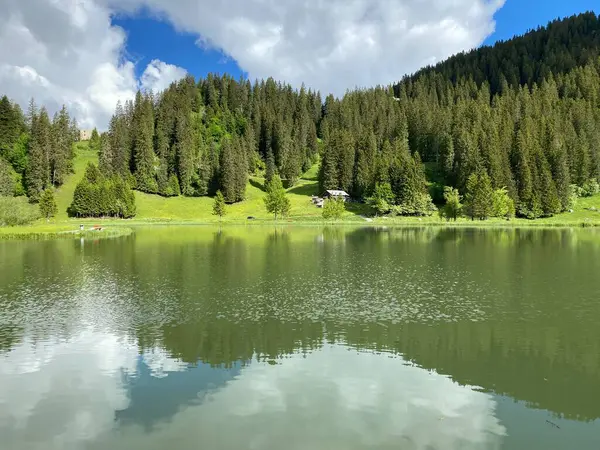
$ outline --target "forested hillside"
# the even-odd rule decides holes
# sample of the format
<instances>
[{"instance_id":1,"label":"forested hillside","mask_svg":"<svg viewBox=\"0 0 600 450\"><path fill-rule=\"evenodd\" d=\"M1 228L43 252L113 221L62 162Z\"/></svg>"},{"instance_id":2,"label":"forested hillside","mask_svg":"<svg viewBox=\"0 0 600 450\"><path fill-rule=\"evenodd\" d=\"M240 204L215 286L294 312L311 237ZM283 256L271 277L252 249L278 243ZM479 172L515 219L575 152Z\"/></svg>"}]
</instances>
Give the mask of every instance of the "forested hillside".
<instances>
[{"instance_id":1,"label":"forested hillside","mask_svg":"<svg viewBox=\"0 0 600 450\"><path fill-rule=\"evenodd\" d=\"M505 41L498 42L493 46L488 46L455 55L434 66L427 67L407 78L414 81L423 75L438 73L455 83L465 78L472 78L479 86L486 80L493 94L502 92L504 79L511 88L526 84L530 87L535 83L540 84L551 75L564 74L574 69L594 62L600 54L600 21L592 11L564 20L554 20L545 27L540 27L521 36Z\"/></svg>"},{"instance_id":2,"label":"forested hillside","mask_svg":"<svg viewBox=\"0 0 600 450\"><path fill-rule=\"evenodd\" d=\"M136 211L128 188L161 196L213 196L219 189L228 203L244 201L249 174L269 181L277 172L287 186L293 186L304 171L319 162L319 189L344 189L356 200L368 203L378 214L431 215L446 203L442 211L450 219L462 214L475 218L518 216L528 218L546 217L569 210L578 196L588 196L600 192L600 20L591 12L550 24L527 35L449 59L435 67L427 68L393 86L351 91L339 99L304 88L297 89L270 79L253 82L212 74L198 81L189 76L160 93L139 92L134 100L118 105L107 132L93 135L90 146L99 156L99 168L90 167L75 193L71 215L131 217ZM27 121L17 106L3 98L2 117L13 114L10 130L2 133L3 179L15 180L14 193L26 192L35 201L45 187L62 183L72 155L66 150L74 137L65 138L69 120L64 109L51 124L44 110L29 113Z\"/></svg>"},{"instance_id":3,"label":"forested hillside","mask_svg":"<svg viewBox=\"0 0 600 450\"><path fill-rule=\"evenodd\" d=\"M33 100L25 116L18 104L13 103L4 95L0 100L0 196L18 196L27 194L30 199L37 201L46 188L60 186L72 169L73 145L79 134L75 121L71 120L65 106L51 120L44 106L39 111Z\"/></svg>"}]
</instances>

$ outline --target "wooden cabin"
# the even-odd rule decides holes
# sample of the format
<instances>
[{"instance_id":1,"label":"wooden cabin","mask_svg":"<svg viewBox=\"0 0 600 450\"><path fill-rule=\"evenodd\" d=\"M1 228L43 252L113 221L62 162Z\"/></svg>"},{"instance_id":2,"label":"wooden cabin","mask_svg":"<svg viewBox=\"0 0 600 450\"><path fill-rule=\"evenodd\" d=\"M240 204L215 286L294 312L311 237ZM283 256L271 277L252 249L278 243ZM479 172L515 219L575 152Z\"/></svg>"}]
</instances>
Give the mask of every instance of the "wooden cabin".
<instances>
[{"instance_id":1,"label":"wooden cabin","mask_svg":"<svg viewBox=\"0 0 600 450\"><path fill-rule=\"evenodd\" d=\"M344 202L348 201L349 197L350 198L349 194L342 190L328 190L323 194L323 198L329 198L338 199L340 198L344 200Z\"/></svg>"}]
</instances>

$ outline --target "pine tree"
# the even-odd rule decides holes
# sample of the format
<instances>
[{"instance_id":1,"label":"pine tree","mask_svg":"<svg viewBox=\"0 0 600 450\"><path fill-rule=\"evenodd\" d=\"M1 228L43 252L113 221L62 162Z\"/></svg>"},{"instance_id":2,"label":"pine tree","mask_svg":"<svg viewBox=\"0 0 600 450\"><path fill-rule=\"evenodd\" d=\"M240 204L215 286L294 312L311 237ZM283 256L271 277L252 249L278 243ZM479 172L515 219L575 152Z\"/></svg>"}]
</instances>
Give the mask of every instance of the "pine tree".
<instances>
[{"instance_id":1,"label":"pine tree","mask_svg":"<svg viewBox=\"0 0 600 450\"><path fill-rule=\"evenodd\" d=\"M51 188L47 188L42 195L40 199L39 204L40 213L43 218L49 219L55 216L58 212L56 203L54 197L53 191Z\"/></svg>"},{"instance_id":2,"label":"pine tree","mask_svg":"<svg viewBox=\"0 0 600 450\"><path fill-rule=\"evenodd\" d=\"M221 144L219 167L219 187L227 203L235 203L237 200L236 165L236 155L234 147L230 138L224 138Z\"/></svg>"},{"instance_id":3,"label":"pine tree","mask_svg":"<svg viewBox=\"0 0 600 450\"><path fill-rule=\"evenodd\" d=\"M46 110L43 107L40 111L39 117L35 116L31 117L31 123L33 124L32 135L29 147L28 164L26 171L26 183L28 196L33 201L38 201L44 189L50 185L50 152L52 145L51 124Z\"/></svg>"},{"instance_id":4,"label":"pine tree","mask_svg":"<svg viewBox=\"0 0 600 450\"><path fill-rule=\"evenodd\" d=\"M0 157L8 155L17 141L21 133L21 121L20 112L15 110L8 97L4 96L0 100Z\"/></svg>"},{"instance_id":5,"label":"pine tree","mask_svg":"<svg viewBox=\"0 0 600 450\"><path fill-rule=\"evenodd\" d=\"M194 194L194 189L192 185L195 163L194 146L194 140L193 131L191 127L189 118L183 113L178 115L176 123L176 151L177 169L179 176L179 185L184 196L190 196Z\"/></svg>"},{"instance_id":6,"label":"pine tree","mask_svg":"<svg viewBox=\"0 0 600 450\"><path fill-rule=\"evenodd\" d=\"M226 209L225 200L220 190L216 193L214 200L213 207L213 215L215 215L221 218L226 215Z\"/></svg>"},{"instance_id":7,"label":"pine tree","mask_svg":"<svg viewBox=\"0 0 600 450\"><path fill-rule=\"evenodd\" d=\"M73 142L70 130L70 119L65 106L54 116L51 130L52 148L51 146L50 162L51 184L55 186L60 186L64 181L70 170Z\"/></svg>"},{"instance_id":8,"label":"pine tree","mask_svg":"<svg viewBox=\"0 0 600 450\"><path fill-rule=\"evenodd\" d=\"M100 136L96 128L95 127L92 131L91 136L89 142L89 146L90 150L98 154L102 153L101 152L101 141Z\"/></svg>"},{"instance_id":9,"label":"pine tree","mask_svg":"<svg viewBox=\"0 0 600 450\"><path fill-rule=\"evenodd\" d=\"M4 196L7 197L12 197L15 192L15 185L14 172L8 163L1 158L0 159L0 197Z\"/></svg>"},{"instance_id":10,"label":"pine tree","mask_svg":"<svg viewBox=\"0 0 600 450\"><path fill-rule=\"evenodd\" d=\"M265 183L265 185L269 183L272 179L275 174L276 168L273 154L270 150L267 155L266 162Z\"/></svg>"},{"instance_id":11,"label":"pine tree","mask_svg":"<svg viewBox=\"0 0 600 450\"><path fill-rule=\"evenodd\" d=\"M144 97L138 92L136 98L134 114L133 137L134 173L136 181L136 188L141 191L151 193L158 193L158 186L155 175L155 156L153 148L154 124L152 105L150 98Z\"/></svg>"},{"instance_id":12,"label":"pine tree","mask_svg":"<svg viewBox=\"0 0 600 450\"><path fill-rule=\"evenodd\" d=\"M467 180L465 200L465 210L467 215L473 220L476 218L480 220L487 220L493 213L493 190L490 178L486 171L480 170L479 172L471 174Z\"/></svg>"},{"instance_id":13,"label":"pine tree","mask_svg":"<svg viewBox=\"0 0 600 450\"><path fill-rule=\"evenodd\" d=\"M279 216L287 216L289 213L291 205L283 187L281 179L276 173L267 187L267 193L264 200L267 212L274 214L275 220Z\"/></svg>"}]
</instances>

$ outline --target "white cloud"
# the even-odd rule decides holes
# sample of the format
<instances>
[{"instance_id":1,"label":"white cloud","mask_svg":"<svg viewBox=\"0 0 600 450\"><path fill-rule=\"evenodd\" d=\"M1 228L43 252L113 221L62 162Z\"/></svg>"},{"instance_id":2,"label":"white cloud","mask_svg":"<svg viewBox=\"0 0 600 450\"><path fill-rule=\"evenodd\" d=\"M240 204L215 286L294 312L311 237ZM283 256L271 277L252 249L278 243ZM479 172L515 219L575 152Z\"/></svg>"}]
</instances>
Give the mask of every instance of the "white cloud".
<instances>
[{"instance_id":1,"label":"white cloud","mask_svg":"<svg viewBox=\"0 0 600 450\"><path fill-rule=\"evenodd\" d=\"M173 65L154 59L148 65L141 78L141 87L145 90L151 90L155 92L159 92L165 89L173 82L185 77L186 73L186 70L180 67Z\"/></svg>"},{"instance_id":2,"label":"white cloud","mask_svg":"<svg viewBox=\"0 0 600 450\"><path fill-rule=\"evenodd\" d=\"M45 105L52 113L65 104L78 119L82 127L98 126L105 128L118 100L124 101L133 97L137 88L148 86L136 80L134 63L123 58L126 39L125 31L111 24L111 11L95 0L0 0L0 78L1 94L6 94L25 107L32 96L39 105ZM146 69L149 87L162 87L186 73L182 69L154 60Z\"/></svg>"},{"instance_id":3,"label":"white cloud","mask_svg":"<svg viewBox=\"0 0 600 450\"><path fill-rule=\"evenodd\" d=\"M132 11L143 5L167 18L178 28L199 35L198 44L202 47L212 46L231 56L253 78L276 77L298 86L303 82L326 93L342 94L349 88L386 84L400 79L403 74L412 72L427 64L434 63L460 51L478 46L494 29L493 15L503 4L505 0L300 0L296 1L258 0L226 0L215 2L204 0L101 0L112 7Z\"/></svg>"},{"instance_id":4,"label":"white cloud","mask_svg":"<svg viewBox=\"0 0 600 450\"><path fill-rule=\"evenodd\" d=\"M136 80L133 63L125 58L126 35L123 30L111 25L111 15L117 12L134 12L143 6L169 21L177 28L197 35L199 46L217 48L233 59L253 78L273 77L298 86L303 82L326 93L342 94L348 88L386 84L400 79L402 75L466 49L479 45L494 29L493 16L505 0L300 0L296 1L260 0L225 0L217 2L201 0L0 0L0 83L2 90L24 106L31 96L54 111L65 102L84 126L96 125L105 127L117 101L132 98L137 87L159 90L185 74L184 69L155 60L149 64L140 80Z\"/></svg>"}]
</instances>

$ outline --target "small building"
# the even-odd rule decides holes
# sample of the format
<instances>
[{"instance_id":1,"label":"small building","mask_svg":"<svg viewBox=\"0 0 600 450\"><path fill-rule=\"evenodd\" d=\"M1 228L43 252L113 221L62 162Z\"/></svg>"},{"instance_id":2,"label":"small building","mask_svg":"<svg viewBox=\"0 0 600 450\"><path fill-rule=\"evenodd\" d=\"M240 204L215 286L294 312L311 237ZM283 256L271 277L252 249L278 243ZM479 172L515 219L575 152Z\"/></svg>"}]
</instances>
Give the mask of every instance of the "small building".
<instances>
[{"instance_id":1,"label":"small building","mask_svg":"<svg viewBox=\"0 0 600 450\"><path fill-rule=\"evenodd\" d=\"M80 135L79 137L80 141L87 141L91 139L91 137L93 130L89 129L81 129L80 131Z\"/></svg>"},{"instance_id":2,"label":"small building","mask_svg":"<svg viewBox=\"0 0 600 450\"><path fill-rule=\"evenodd\" d=\"M338 199L340 198L344 200L342 201L346 201L350 198L349 194L342 190L327 190L323 195L324 198L329 198Z\"/></svg>"}]
</instances>

